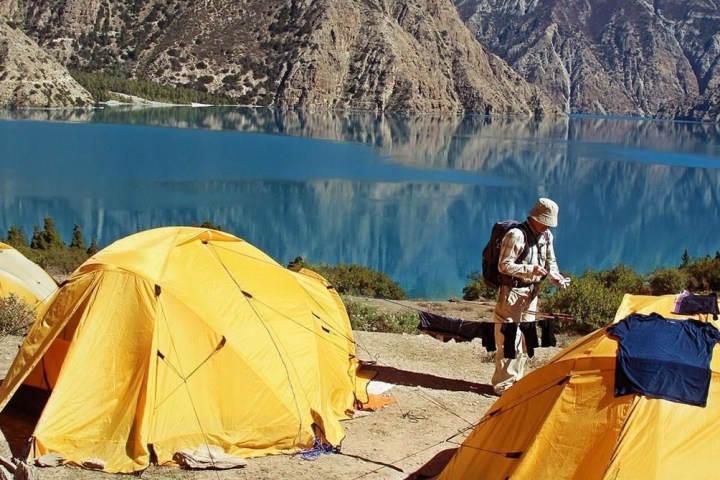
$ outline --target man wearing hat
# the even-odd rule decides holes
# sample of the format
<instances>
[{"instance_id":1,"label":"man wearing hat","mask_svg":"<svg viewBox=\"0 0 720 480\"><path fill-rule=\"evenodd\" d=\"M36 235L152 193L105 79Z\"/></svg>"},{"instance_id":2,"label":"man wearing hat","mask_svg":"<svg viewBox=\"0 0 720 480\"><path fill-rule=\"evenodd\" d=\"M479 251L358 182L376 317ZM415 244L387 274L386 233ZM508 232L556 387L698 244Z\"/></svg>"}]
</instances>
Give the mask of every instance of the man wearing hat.
<instances>
[{"instance_id":1,"label":"man wearing hat","mask_svg":"<svg viewBox=\"0 0 720 480\"><path fill-rule=\"evenodd\" d=\"M534 322L537 305L537 292L541 281L547 276L559 288L566 288L570 282L560 274L553 247L553 238L550 228L557 226L558 206L555 202L547 198L540 198L529 213L527 220L518 227L508 231L503 238L499 256L498 267L502 280L493 317L495 324L495 339L497 347L492 385L496 394L500 395L525 374L525 365L528 358L525 335L534 331L524 328L523 322Z\"/></svg>"}]
</instances>

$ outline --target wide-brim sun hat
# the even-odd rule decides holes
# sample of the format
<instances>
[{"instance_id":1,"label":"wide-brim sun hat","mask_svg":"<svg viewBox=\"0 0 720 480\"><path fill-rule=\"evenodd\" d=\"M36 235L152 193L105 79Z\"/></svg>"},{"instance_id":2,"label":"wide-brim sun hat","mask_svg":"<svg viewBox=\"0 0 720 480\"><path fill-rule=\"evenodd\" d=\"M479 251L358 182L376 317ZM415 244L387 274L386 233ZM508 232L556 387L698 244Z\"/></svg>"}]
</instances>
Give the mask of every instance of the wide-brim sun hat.
<instances>
[{"instance_id":1,"label":"wide-brim sun hat","mask_svg":"<svg viewBox=\"0 0 720 480\"><path fill-rule=\"evenodd\" d=\"M537 202L529 212L529 217L549 227L556 227L557 225L558 212L559 208L557 204L552 200L548 198L539 198Z\"/></svg>"}]
</instances>

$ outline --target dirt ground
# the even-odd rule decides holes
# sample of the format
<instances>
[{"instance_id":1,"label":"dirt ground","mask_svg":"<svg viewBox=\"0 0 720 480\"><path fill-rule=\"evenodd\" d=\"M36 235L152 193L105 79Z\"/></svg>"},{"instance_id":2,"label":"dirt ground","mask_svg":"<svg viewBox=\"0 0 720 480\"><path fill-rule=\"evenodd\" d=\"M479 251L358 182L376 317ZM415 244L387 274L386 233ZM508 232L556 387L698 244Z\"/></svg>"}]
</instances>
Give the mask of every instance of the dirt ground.
<instances>
[{"instance_id":1,"label":"dirt ground","mask_svg":"<svg viewBox=\"0 0 720 480\"><path fill-rule=\"evenodd\" d=\"M287 479L411 479L428 478L439 472L472 427L496 400L490 384L493 368L492 355L485 351L479 339L469 342L441 341L425 334L406 335L366 332L355 332L358 354L362 360L376 362L370 367L377 372L375 380L393 385L384 395L395 401L375 412L358 412L355 417L345 422L346 436L339 453L322 455L314 460L303 459L300 455L272 456L248 460L247 466L235 470L194 471L152 466L142 473L142 479L231 479L240 478L250 480ZM6 458L19 456L36 420L34 416L11 407L0 413L0 455ZM431 302L388 302L380 300L365 300L387 310L400 310L410 307L468 319L488 318L493 306L489 303ZM36 468L36 475L42 479L79 480L110 479L111 475L70 467ZM22 339L18 337L0 337L0 378L4 377ZM553 348L539 348L530 363L531 369L542 365L570 340L560 338L560 346Z\"/></svg>"}]
</instances>

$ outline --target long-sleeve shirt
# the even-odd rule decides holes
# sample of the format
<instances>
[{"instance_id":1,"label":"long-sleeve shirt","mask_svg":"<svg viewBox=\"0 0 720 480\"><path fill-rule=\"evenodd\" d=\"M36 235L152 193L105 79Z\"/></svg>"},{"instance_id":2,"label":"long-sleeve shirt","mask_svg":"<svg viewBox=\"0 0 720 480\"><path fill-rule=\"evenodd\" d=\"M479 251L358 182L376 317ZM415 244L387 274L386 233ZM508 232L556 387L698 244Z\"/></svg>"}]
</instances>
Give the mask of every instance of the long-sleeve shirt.
<instances>
[{"instance_id":1,"label":"long-sleeve shirt","mask_svg":"<svg viewBox=\"0 0 720 480\"><path fill-rule=\"evenodd\" d=\"M548 276L552 279L562 278L557 263L554 251L552 233L548 230L542 234L532 233L528 233L528 236L535 234L538 238L537 242L530 241L530 246L527 254L521 263L516 263L525 246L525 236L519 228L513 228L506 233L502 240L498 268L501 273L515 278L527 283L539 283L543 277L531 274L535 265L540 265L548 272Z\"/></svg>"}]
</instances>

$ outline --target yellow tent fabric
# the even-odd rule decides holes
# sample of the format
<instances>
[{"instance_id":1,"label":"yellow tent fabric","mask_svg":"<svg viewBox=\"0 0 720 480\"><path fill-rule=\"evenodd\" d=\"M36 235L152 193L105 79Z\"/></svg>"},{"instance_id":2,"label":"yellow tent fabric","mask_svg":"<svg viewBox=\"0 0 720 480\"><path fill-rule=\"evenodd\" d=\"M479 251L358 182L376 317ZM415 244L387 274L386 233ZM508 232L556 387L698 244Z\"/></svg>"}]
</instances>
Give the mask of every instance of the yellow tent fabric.
<instances>
[{"instance_id":1,"label":"yellow tent fabric","mask_svg":"<svg viewBox=\"0 0 720 480\"><path fill-rule=\"evenodd\" d=\"M107 472L133 472L148 467L152 451L159 464L173 465L173 455L180 450L219 447L227 454L245 457L292 452L312 446L316 436L338 446L345 434L339 420L346 419L367 382L358 377L352 330L342 301L325 279L310 270L290 271L250 244L225 232L193 227L168 227L145 231L117 241L88 260L72 274L28 334L0 389L0 407L4 407L21 383L53 390L33 432L31 458L55 451L71 463L81 465L88 459L101 459Z\"/></svg>"},{"instance_id":2,"label":"yellow tent fabric","mask_svg":"<svg viewBox=\"0 0 720 480\"><path fill-rule=\"evenodd\" d=\"M601 328L579 340L560 353L546 365L532 372L507 391L486 413L439 476L439 480L458 479L542 479L622 480L692 478L703 479L718 478L720 458L717 454L720 435L720 346L715 345L711 365L711 383L706 408L638 395L614 396L614 380L617 343ZM671 315L676 296L625 296L615 318L615 323L632 313L658 313L668 318L694 318L714 322L705 317Z\"/></svg>"},{"instance_id":3,"label":"yellow tent fabric","mask_svg":"<svg viewBox=\"0 0 720 480\"><path fill-rule=\"evenodd\" d=\"M44 270L10 245L0 242L0 297L7 297L11 294L15 295L26 303L32 308L37 310L40 306L47 302L50 297L57 289L57 285L50 275Z\"/></svg>"}]
</instances>

